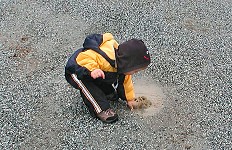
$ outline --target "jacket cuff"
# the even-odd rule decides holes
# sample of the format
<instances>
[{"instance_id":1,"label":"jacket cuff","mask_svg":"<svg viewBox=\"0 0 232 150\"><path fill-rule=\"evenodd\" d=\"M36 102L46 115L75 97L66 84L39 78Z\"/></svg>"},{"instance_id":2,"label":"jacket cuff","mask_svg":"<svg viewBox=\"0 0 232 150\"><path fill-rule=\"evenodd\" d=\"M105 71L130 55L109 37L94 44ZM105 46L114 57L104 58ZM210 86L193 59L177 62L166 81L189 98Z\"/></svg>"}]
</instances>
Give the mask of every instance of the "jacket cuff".
<instances>
[{"instance_id":1,"label":"jacket cuff","mask_svg":"<svg viewBox=\"0 0 232 150\"><path fill-rule=\"evenodd\" d=\"M127 93L126 97L127 101L131 101L135 99L135 95L133 89L131 92Z\"/></svg>"}]
</instances>

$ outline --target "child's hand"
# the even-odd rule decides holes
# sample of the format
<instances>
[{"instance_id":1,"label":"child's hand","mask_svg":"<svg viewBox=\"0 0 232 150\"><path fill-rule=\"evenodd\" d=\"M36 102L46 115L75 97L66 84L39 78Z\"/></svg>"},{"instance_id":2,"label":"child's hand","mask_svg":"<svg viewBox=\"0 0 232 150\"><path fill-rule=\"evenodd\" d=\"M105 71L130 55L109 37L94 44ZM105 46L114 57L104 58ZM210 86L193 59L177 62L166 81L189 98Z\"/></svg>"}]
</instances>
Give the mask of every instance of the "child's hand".
<instances>
[{"instance_id":1,"label":"child's hand","mask_svg":"<svg viewBox=\"0 0 232 150\"><path fill-rule=\"evenodd\" d=\"M103 71L100 69L96 69L91 72L91 77L95 79L101 77L104 79L105 79L105 75Z\"/></svg>"},{"instance_id":2,"label":"child's hand","mask_svg":"<svg viewBox=\"0 0 232 150\"><path fill-rule=\"evenodd\" d=\"M138 103L133 99L134 100L127 101L127 104L131 110L138 108Z\"/></svg>"}]
</instances>

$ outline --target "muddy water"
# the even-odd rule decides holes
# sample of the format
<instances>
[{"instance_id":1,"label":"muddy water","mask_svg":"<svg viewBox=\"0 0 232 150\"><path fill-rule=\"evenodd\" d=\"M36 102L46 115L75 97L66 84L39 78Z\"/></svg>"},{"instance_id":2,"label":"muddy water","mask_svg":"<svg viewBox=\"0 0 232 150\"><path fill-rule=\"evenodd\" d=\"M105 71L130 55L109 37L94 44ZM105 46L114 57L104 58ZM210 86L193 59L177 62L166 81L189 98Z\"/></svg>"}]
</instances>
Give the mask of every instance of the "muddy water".
<instances>
[{"instance_id":1,"label":"muddy water","mask_svg":"<svg viewBox=\"0 0 232 150\"><path fill-rule=\"evenodd\" d=\"M147 97L148 100L151 101L152 105L149 107L145 109L145 108L133 110L136 114L137 114L144 117L151 116L152 116L158 113L163 107L165 97L162 91L162 88L153 81L153 79L146 77L142 77L134 80L134 85L135 93L136 97L140 96L144 96Z\"/></svg>"}]
</instances>

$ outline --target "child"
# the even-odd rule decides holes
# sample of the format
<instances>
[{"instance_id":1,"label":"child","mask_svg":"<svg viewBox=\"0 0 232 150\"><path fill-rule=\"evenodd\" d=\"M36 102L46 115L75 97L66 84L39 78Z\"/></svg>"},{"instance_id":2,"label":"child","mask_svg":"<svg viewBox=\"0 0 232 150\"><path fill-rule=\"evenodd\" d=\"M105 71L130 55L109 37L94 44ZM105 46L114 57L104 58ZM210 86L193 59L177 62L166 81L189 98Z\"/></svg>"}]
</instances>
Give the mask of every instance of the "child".
<instances>
[{"instance_id":1,"label":"child","mask_svg":"<svg viewBox=\"0 0 232 150\"><path fill-rule=\"evenodd\" d=\"M104 122L109 123L114 122L118 120L118 116L110 107L109 100L116 100L120 98L127 101L127 104L131 110L137 106L137 103L134 101L135 97L132 80L132 74L145 69L150 63L150 56L148 51L143 41L136 39L132 39L123 43L119 45L115 40L111 33L107 33L103 34L94 34L87 36L83 44L83 48L76 51L70 58L65 68L65 76L67 81L75 88L80 90L81 96L91 115L98 118Z\"/></svg>"}]
</instances>

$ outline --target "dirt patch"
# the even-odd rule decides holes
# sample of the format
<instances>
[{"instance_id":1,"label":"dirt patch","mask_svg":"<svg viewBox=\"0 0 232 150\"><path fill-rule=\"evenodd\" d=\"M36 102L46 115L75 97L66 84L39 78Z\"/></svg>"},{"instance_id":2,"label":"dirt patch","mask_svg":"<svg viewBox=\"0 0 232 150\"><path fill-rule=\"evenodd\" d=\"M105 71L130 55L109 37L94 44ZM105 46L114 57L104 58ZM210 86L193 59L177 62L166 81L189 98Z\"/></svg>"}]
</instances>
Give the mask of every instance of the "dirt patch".
<instances>
[{"instance_id":1,"label":"dirt patch","mask_svg":"<svg viewBox=\"0 0 232 150\"><path fill-rule=\"evenodd\" d=\"M18 57L19 58L24 58L31 52L31 48L27 47L23 47L18 45L19 46L17 46L13 49L16 49L16 51L13 56L14 58Z\"/></svg>"},{"instance_id":2,"label":"dirt patch","mask_svg":"<svg viewBox=\"0 0 232 150\"><path fill-rule=\"evenodd\" d=\"M136 98L135 99L135 100L138 104L138 108L141 109L145 109L149 108L152 104L152 102L148 99L146 99L148 98L144 96L140 96Z\"/></svg>"},{"instance_id":3,"label":"dirt patch","mask_svg":"<svg viewBox=\"0 0 232 150\"><path fill-rule=\"evenodd\" d=\"M165 99L163 92L162 93L162 88L151 79L147 77L141 77L143 78L135 79L134 82L134 86L136 98L137 101L141 101L146 104L144 105L147 107L141 107L138 109L134 110L135 113L143 117L152 116L158 113L163 107L164 97Z\"/></svg>"}]
</instances>

